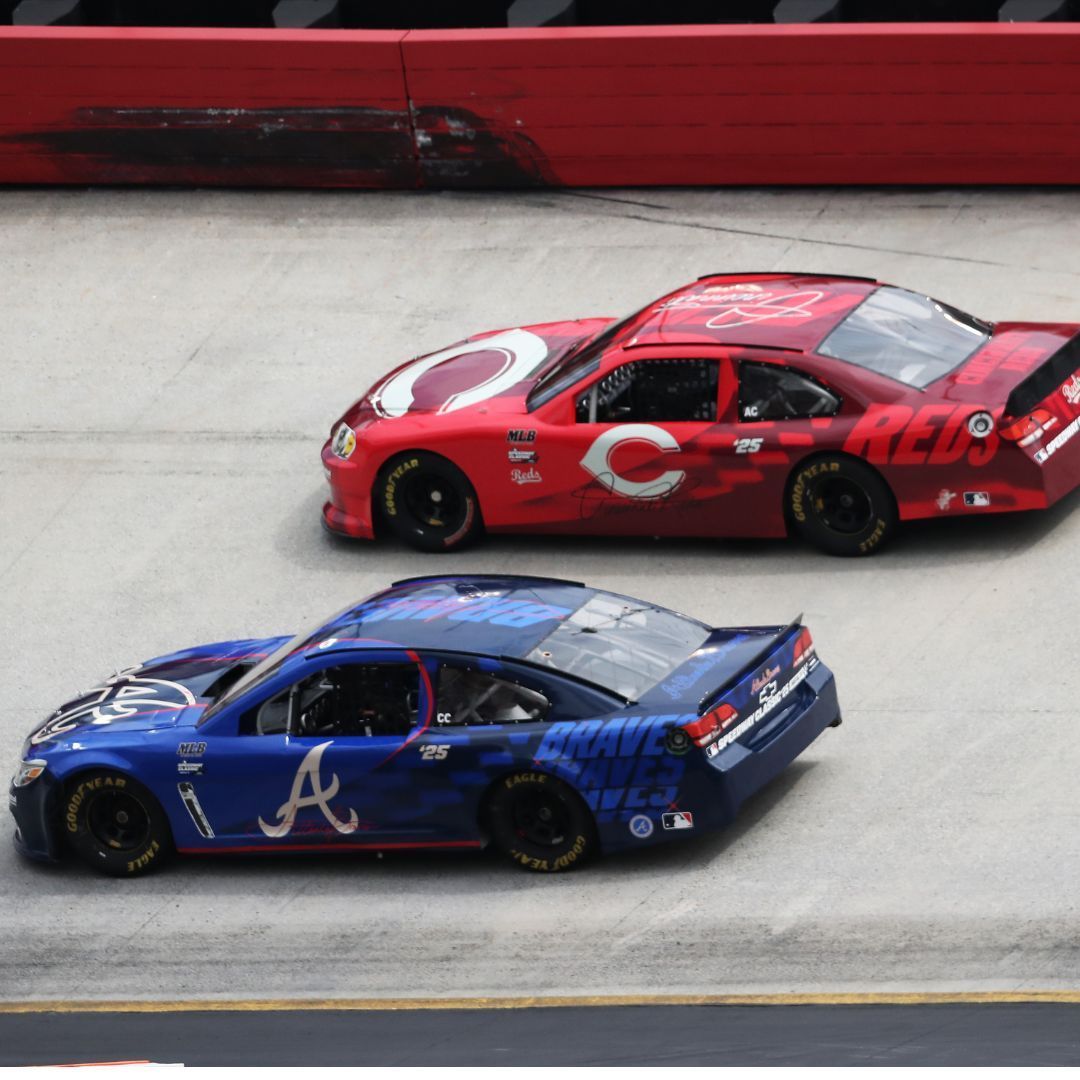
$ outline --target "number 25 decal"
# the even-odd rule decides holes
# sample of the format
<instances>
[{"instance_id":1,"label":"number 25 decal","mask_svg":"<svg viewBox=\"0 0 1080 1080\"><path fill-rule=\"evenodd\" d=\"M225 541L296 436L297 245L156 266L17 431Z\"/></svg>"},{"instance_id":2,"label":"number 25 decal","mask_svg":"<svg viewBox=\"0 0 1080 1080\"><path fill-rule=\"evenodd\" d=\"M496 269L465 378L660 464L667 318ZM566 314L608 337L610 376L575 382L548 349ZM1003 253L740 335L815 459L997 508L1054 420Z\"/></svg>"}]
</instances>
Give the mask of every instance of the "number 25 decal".
<instances>
[{"instance_id":1,"label":"number 25 decal","mask_svg":"<svg viewBox=\"0 0 1080 1080\"><path fill-rule=\"evenodd\" d=\"M427 761L442 760L447 758L450 748L449 744L431 744L420 747L420 755L422 760Z\"/></svg>"},{"instance_id":2,"label":"number 25 decal","mask_svg":"<svg viewBox=\"0 0 1080 1080\"><path fill-rule=\"evenodd\" d=\"M734 444L735 454L753 454L758 452L761 448L763 441L763 437L755 437L753 438L737 438Z\"/></svg>"}]
</instances>

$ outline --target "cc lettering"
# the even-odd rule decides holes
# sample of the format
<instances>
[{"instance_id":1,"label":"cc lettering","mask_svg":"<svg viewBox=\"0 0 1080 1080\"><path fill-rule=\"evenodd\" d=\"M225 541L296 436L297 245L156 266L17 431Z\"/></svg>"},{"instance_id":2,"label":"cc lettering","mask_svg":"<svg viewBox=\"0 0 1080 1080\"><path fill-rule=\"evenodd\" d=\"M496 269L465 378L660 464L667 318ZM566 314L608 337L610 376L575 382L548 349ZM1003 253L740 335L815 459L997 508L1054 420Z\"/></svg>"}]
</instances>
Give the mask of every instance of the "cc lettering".
<instances>
[{"instance_id":1,"label":"cc lettering","mask_svg":"<svg viewBox=\"0 0 1080 1080\"><path fill-rule=\"evenodd\" d=\"M594 441L579 464L602 485L612 492L630 499L653 500L669 497L686 478L683 470L668 470L652 480L634 481L618 475L611 467L610 460L615 448L633 442L644 442L664 453L679 453L679 444L671 434L658 426L646 424L626 424L603 432Z\"/></svg>"}]
</instances>

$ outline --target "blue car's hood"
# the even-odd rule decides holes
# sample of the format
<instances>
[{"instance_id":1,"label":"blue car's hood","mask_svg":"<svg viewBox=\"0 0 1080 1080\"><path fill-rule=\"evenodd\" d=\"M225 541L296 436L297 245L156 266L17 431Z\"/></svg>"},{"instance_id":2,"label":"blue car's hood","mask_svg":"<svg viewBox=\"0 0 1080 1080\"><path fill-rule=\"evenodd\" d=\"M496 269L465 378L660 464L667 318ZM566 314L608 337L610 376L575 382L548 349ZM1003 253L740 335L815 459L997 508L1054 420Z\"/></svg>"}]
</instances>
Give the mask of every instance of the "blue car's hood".
<instances>
[{"instance_id":1,"label":"blue car's hood","mask_svg":"<svg viewBox=\"0 0 1080 1080\"><path fill-rule=\"evenodd\" d=\"M239 673L280 644L285 638L272 638L218 642L156 658L113 675L63 705L30 735L29 748L60 741L77 731L80 740L89 735L114 731L147 731L193 725L212 698L223 690L222 681L231 672Z\"/></svg>"}]
</instances>

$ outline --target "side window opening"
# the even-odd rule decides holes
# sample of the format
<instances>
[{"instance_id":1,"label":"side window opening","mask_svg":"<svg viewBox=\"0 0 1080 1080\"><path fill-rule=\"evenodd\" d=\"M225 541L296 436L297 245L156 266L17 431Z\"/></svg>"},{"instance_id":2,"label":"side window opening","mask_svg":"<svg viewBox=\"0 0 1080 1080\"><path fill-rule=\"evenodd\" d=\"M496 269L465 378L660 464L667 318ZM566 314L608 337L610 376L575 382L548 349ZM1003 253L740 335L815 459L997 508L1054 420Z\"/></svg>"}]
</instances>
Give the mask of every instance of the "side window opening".
<instances>
[{"instance_id":1,"label":"side window opening","mask_svg":"<svg viewBox=\"0 0 1080 1080\"><path fill-rule=\"evenodd\" d=\"M436 724L441 725L474 725L524 723L544 720L550 708L550 703L544 695L532 689L475 669L442 665L439 669L436 710Z\"/></svg>"},{"instance_id":2,"label":"side window opening","mask_svg":"<svg viewBox=\"0 0 1080 1080\"><path fill-rule=\"evenodd\" d=\"M717 361L706 359L661 359L633 361L620 366L594 383L576 402L576 419L578 423L716 421L719 368Z\"/></svg>"},{"instance_id":3,"label":"side window opening","mask_svg":"<svg viewBox=\"0 0 1080 1080\"><path fill-rule=\"evenodd\" d=\"M354 736L387 736L408 734L416 722L419 703L419 672L414 664L356 664L329 668L316 672L276 695L246 715L241 722L241 733L266 735L273 734Z\"/></svg>"},{"instance_id":4,"label":"side window opening","mask_svg":"<svg viewBox=\"0 0 1080 1080\"><path fill-rule=\"evenodd\" d=\"M739 369L739 420L745 422L785 419L798 419L831 416L837 413L841 404L841 398L812 377L792 369L771 364L743 361Z\"/></svg>"}]
</instances>

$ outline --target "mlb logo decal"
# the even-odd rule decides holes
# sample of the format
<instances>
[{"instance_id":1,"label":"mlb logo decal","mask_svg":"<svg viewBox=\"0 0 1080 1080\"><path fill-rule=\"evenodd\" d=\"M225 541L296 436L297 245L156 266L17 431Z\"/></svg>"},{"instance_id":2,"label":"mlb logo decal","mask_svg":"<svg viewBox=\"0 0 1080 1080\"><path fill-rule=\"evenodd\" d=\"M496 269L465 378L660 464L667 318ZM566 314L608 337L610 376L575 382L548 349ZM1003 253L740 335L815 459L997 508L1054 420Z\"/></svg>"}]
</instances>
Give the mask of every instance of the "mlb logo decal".
<instances>
[{"instance_id":1,"label":"mlb logo decal","mask_svg":"<svg viewBox=\"0 0 1080 1080\"><path fill-rule=\"evenodd\" d=\"M662 814L662 822L664 830L669 830L692 829L694 826L693 813L688 811L681 811L677 812L670 812Z\"/></svg>"},{"instance_id":2,"label":"mlb logo decal","mask_svg":"<svg viewBox=\"0 0 1080 1080\"><path fill-rule=\"evenodd\" d=\"M963 494L963 499L965 506L979 507L984 506L988 506L992 503L989 493L984 491L965 491Z\"/></svg>"}]
</instances>

